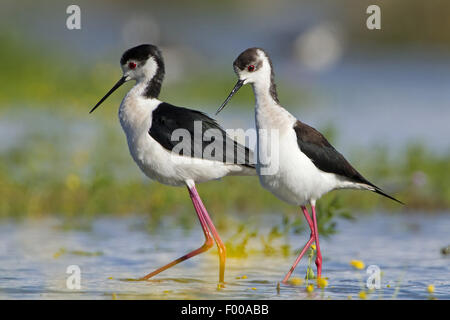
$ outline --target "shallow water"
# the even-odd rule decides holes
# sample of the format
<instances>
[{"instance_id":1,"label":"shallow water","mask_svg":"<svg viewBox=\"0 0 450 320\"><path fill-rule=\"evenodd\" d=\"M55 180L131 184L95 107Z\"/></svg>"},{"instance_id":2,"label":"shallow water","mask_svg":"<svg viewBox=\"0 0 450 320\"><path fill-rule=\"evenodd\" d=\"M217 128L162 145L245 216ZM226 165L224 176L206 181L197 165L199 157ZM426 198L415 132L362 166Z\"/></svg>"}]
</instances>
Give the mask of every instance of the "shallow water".
<instances>
[{"instance_id":1,"label":"shallow water","mask_svg":"<svg viewBox=\"0 0 450 320\"><path fill-rule=\"evenodd\" d=\"M381 214L375 214L368 217L360 217L355 222L338 220L339 233L320 242L324 258L324 276L328 278L329 285L323 292L318 288L311 296L306 293L305 286L282 285L278 293L276 287L295 259L294 255L287 257L277 254L269 256L259 253L251 253L245 258L228 258L227 263L225 288L217 290L218 270L218 258L214 250L182 263L158 275L151 281L131 281L199 246L203 239L199 227L189 230L177 229L168 225L151 232L142 227L147 222L142 218L107 218L95 219L87 228L67 229L61 227L62 222L56 219L48 219L29 221L19 223L7 222L0 224L0 298L7 299L181 299L189 298L194 299L339 299L356 298L367 278L365 271L357 271L348 264L351 259L359 259L365 262L366 266L374 264L380 267L382 272L381 289L369 295L369 299L392 298L398 286L398 299L426 299L430 297L425 288L432 283L435 287L434 297L441 299L450 299L450 257L441 254L439 249L450 244L450 214L430 215L409 214L392 216ZM71 290L66 287L66 270L69 265L78 265L81 270L81 290ZM290 244L297 249L306 241L307 232L289 237ZM306 267L306 258L298 265L293 277L304 278ZM224 233L223 240L231 235ZM245 275L246 279L236 279Z\"/></svg>"}]
</instances>

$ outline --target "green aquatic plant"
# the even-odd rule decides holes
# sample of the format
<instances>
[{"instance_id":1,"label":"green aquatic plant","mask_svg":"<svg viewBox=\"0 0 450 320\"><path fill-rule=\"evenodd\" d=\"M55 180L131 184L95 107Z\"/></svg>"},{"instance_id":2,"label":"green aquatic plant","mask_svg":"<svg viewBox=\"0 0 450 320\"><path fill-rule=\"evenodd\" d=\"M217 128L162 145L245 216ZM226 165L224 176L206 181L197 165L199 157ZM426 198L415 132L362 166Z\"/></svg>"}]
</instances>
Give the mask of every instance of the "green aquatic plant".
<instances>
[{"instance_id":1,"label":"green aquatic plant","mask_svg":"<svg viewBox=\"0 0 450 320\"><path fill-rule=\"evenodd\" d=\"M249 231L246 227L246 225L241 223L237 228L236 232L230 237L229 237L225 243L226 248L228 257L240 258L244 258L248 256L247 247L248 242L251 238L255 238L257 235L257 231Z\"/></svg>"},{"instance_id":2,"label":"green aquatic plant","mask_svg":"<svg viewBox=\"0 0 450 320\"><path fill-rule=\"evenodd\" d=\"M312 263L313 259L315 255L316 247L313 243L309 249L308 258L306 273L305 278L307 286L310 280L315 279L316 277L313 270Z\"/></svg>"},{"instance_id":3,"label":"green aquatic plant","mask_svg":"<svg viewBox=\"0 0 450 320\"><path fill-rule=\"evenodd\" d=\"M261 235L260 238L261 242L263 246L263 253L268 256L275 254L278 250L277 249L274 245L274 240L279 239L282 237L282 233L279 231L279 227L277 226L273 226L269 233L265 236Z\"/></svg>"},{"instance_id":4,"label":"green aquatic plant","mask_svg":"<svg viewBox=\"0 0 450 320\"><path fill-rule=\"evenodd\" d=\"M67 254L79 256L83 256L92 257L99 256L103 255L103 253L99 251L92 252L81 250L68 250L65 248L60 248L58 251L53 254L53 258L57 259L58 258L63 255Z\"/></svg>"}]
</instances>

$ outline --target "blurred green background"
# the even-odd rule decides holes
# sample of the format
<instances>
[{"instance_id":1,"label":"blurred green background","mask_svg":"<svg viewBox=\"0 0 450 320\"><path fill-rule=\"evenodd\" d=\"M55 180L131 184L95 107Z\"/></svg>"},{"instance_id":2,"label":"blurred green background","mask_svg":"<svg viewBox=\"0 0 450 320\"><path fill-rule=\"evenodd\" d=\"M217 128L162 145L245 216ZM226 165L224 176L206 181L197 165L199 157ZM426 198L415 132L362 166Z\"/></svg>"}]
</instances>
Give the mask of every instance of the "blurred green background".
<instances>
[{"instance_id":1,"label":"blurred green background","mask_svg":"<svg viewBox=\"0 0 450 320\"><path fill-rule=\"evenodd\" d=\"M322 131L365 177L408 204L403 207L369 192L339 191L326 196L320 203L324 230L332 227L332 217L382 210L399 213L415 211L448 212L450 205L450 150L449 146L450 94L450 3L446 1L333 1L243 1L76 1L81 9L81 30L67 30L66 25L68 1L16 1L2 0L0 14L0 85L0 217L16 219L53 215L71 218L116 215L146 214L154 227L163 216L171 216L187 225L196 223L189 197L184 188L167 187L148 180L138 169L131 158L117 118L117 107L131 84L127 84L108 99L103 107L91 115L87 112L120 77L119 59L124 50L141 43L151 43L161 47L165 60L167 73L160 98L176 105L187 106L213 114L236 82L231 64L239 53L248 47L257 46L265 48L272 56L281 103L297 117ZM233 214L279 212L293 218L298 209L285 204L260 187L257 178L228 177L200 185L199 191L215 220L222 229ZM226 128L253 128L253 96L250 88L244 88L217 120ZM381 5L382 30L368 30L366 9L369 4Z\"/></svg>"}]
</instances>

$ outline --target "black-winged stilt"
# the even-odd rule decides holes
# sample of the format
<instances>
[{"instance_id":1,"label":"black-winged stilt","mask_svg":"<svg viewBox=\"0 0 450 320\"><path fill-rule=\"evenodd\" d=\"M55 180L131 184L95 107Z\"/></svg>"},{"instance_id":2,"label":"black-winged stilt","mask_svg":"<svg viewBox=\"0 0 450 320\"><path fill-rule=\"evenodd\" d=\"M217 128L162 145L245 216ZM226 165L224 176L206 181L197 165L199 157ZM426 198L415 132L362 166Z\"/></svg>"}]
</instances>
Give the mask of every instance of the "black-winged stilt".
<instances>
[{"instance_id":1,"label":"black-winged stilt","mask_svg":"<svg viewBox=\"0 0 450 320\"><path fill-rule=\"evenodd\" d=\"M150 178L167 185L187 187L203 231L205 238L204 244L199 248L146 275L141 279L148 279L169 268L212 247L214 239L218 247L220 262L219 281L224 282L226 250L203 203L194 184L224 177L228 175L256 175L252 152L228 136L224 130L212 119L202 112L176 106L160 101L158 97L165 72L163 58L158 48L153 45L144 44L127 50L122 56L120 62L123 73L122 77L113 87L95 106L90 112L94 111L106 98L127 81L135 79L136 83L126 95L119 108L119 119L126 136L131 155L141 170ZM173 136L177 129L182 129L181 133L187 133L189 139L188 148L176 153L174 147L178 146L179 140ZM216 133L214 142L221 140L220 147L212 152L206 152L211 142L206 136L210 130Z\"/></svg>"},{"instance_id":2,"label":"black-winged stilt","mask_svg":"<svg viewBox=\"0 0 450 320\"><path fill-rule=\"evenodd\" d=\"M255 109L255 117L257 133L257 160L256 169L262 186L283 200L291 204L300 205L311 231L310 238L300 253L290 270L284 278L282 283L286 283L295 268L306 251L312 243L316 243L317 251L315 263L317 267L317 276L321 278L322 258L319 243L319 238L315 206L317 200L331 190L343 188L369 190L375 192L400 203L401 202L385 193L379 188L363 177L327 140L319 131L298 120L280 105L277 95L272 64L270 58L264 50L259 48L249 48L240 54L233 64L234 70L239 79L235 86L216 114L220 112L232 97L244 84L252 84L256 102ZM268 173L263 170L268 162L261 162L265 155L277 153L277 167L274 172ZM306 207L307 203L311 205L312 219ZM272 140L271 133L275 129L277 139Z\"/></svg>"}]
</instances>

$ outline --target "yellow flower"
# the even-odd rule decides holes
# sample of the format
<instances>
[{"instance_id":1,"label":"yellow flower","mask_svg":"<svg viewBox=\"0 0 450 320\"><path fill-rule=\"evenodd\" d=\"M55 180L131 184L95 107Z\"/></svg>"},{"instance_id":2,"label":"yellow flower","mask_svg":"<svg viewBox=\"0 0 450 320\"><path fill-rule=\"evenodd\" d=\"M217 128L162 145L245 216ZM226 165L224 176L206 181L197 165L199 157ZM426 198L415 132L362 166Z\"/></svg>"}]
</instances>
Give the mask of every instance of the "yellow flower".
<instances>
[{"instance_id":1,"label":"yellow flower","mask_svg":"<svg viewBox=\"0 0 450 320\"><path fill-rule=\"evenodd\" d=\"M306 287L306 291L309 293L312 293L314 290L314 286L311 284Z\"/></svg>"},{"instance_id":2,"label":"yellow flower","mask_svg":"<svg viewBox=\"0 0 450 320\"><path fill-rule=\"evenodd\" d=\"M365 300L367 298L366 293L365 291L360 291L359 294L359 298Z\"/></svg>"},{"instance_id":3,"label":"yellow flower","mask_svg":"<svg viewBox=\"0 0 450 320\"><path fill-rule=\"evenodd\" d=\"M327 287L328 285L328 281L324 278L320 277L322 278L318 278L317 281L317 283L318 287L323 288Z\"/></svg>"},{"instance_id":4,"label":"yellow flower","mask_svg":"<svg viewBox=\"0 0 450 320\"><path fill-rule=\"evenodd\" d=\"M434 285L428 285L427 290L430 294L434 293L435 288Z\"/></svg>"},{"instance_id":5,"label":"yellow flower","mask_svg":"<svg viewBox=\"0 0 450 320\"><path fill-rule=\"evenodd\" d=\"M311 249L315 251L316 250L316 246L317 245L313 244L311 245Z\"/></svg>"},{"instance_id":6,"label":"yellow flower","mask_svg":"<svg viewBox=\"0 0 450 320\"><path fill-rule=\"evenodd\" d=\"M66 179L65 183L67 188L72 191L76 190L80 185L80 179L77 175L73 174L69 174L66 178Z\"/></svg>"},{"instance_id":7,"label":"yellow flower","mask_svg":"<svg viewBox=\"0 0 450 320\"><path fill-rule=\"evenodd\" d=\"M244 275L240 278L245 279L247 279L247 277L248 276Z\"/></svg>"},{"instance_id":8,"label":"yellow flower","mask_svg":"<svg viewBox=\"0 0 450 320\"><path fill-rule=\"evenodd\" d=\"M390 288L392 286L389 284L385 287Z\"/></svg>"},{"instance_id":9,"label":"yellow flower","mask_svg":"<svg viewBox=\"0 0 450 320\"><path fill-rule=\"evenodd\" d=\"M359 269L364 269L365 265L363 261L359 260L351 260L350 263L354 268Z\"/></svg>"},{"instance_id":10,"label":"yellow flower","mask_svg":"<svg viewBox=\"0 0 450 320\"><path fill-rule=\"evenodd\" d=\"M111 280L113 279L113 277L109 277L106 279Z\"/></svg>"},{"instance_id":11,"label":"yellow flower","mask_svg":"<svg viewBox=\"0 0 450 320\"><path fill-rule=\"evenodd\" d=\"M258 290L254 287L250 289L254 290Z\"/></svg>"},{"instance_id":12,"label":"yellow flower","mask_svg":"<svg viewBox=\"0 0 450 320\"><path fill-rule=\"evenodd\" d=\"M291 279L290 278L289 283L293 285L298 286L303 284L303 279L295 277Z\"/></svg>"}]
</instances>

